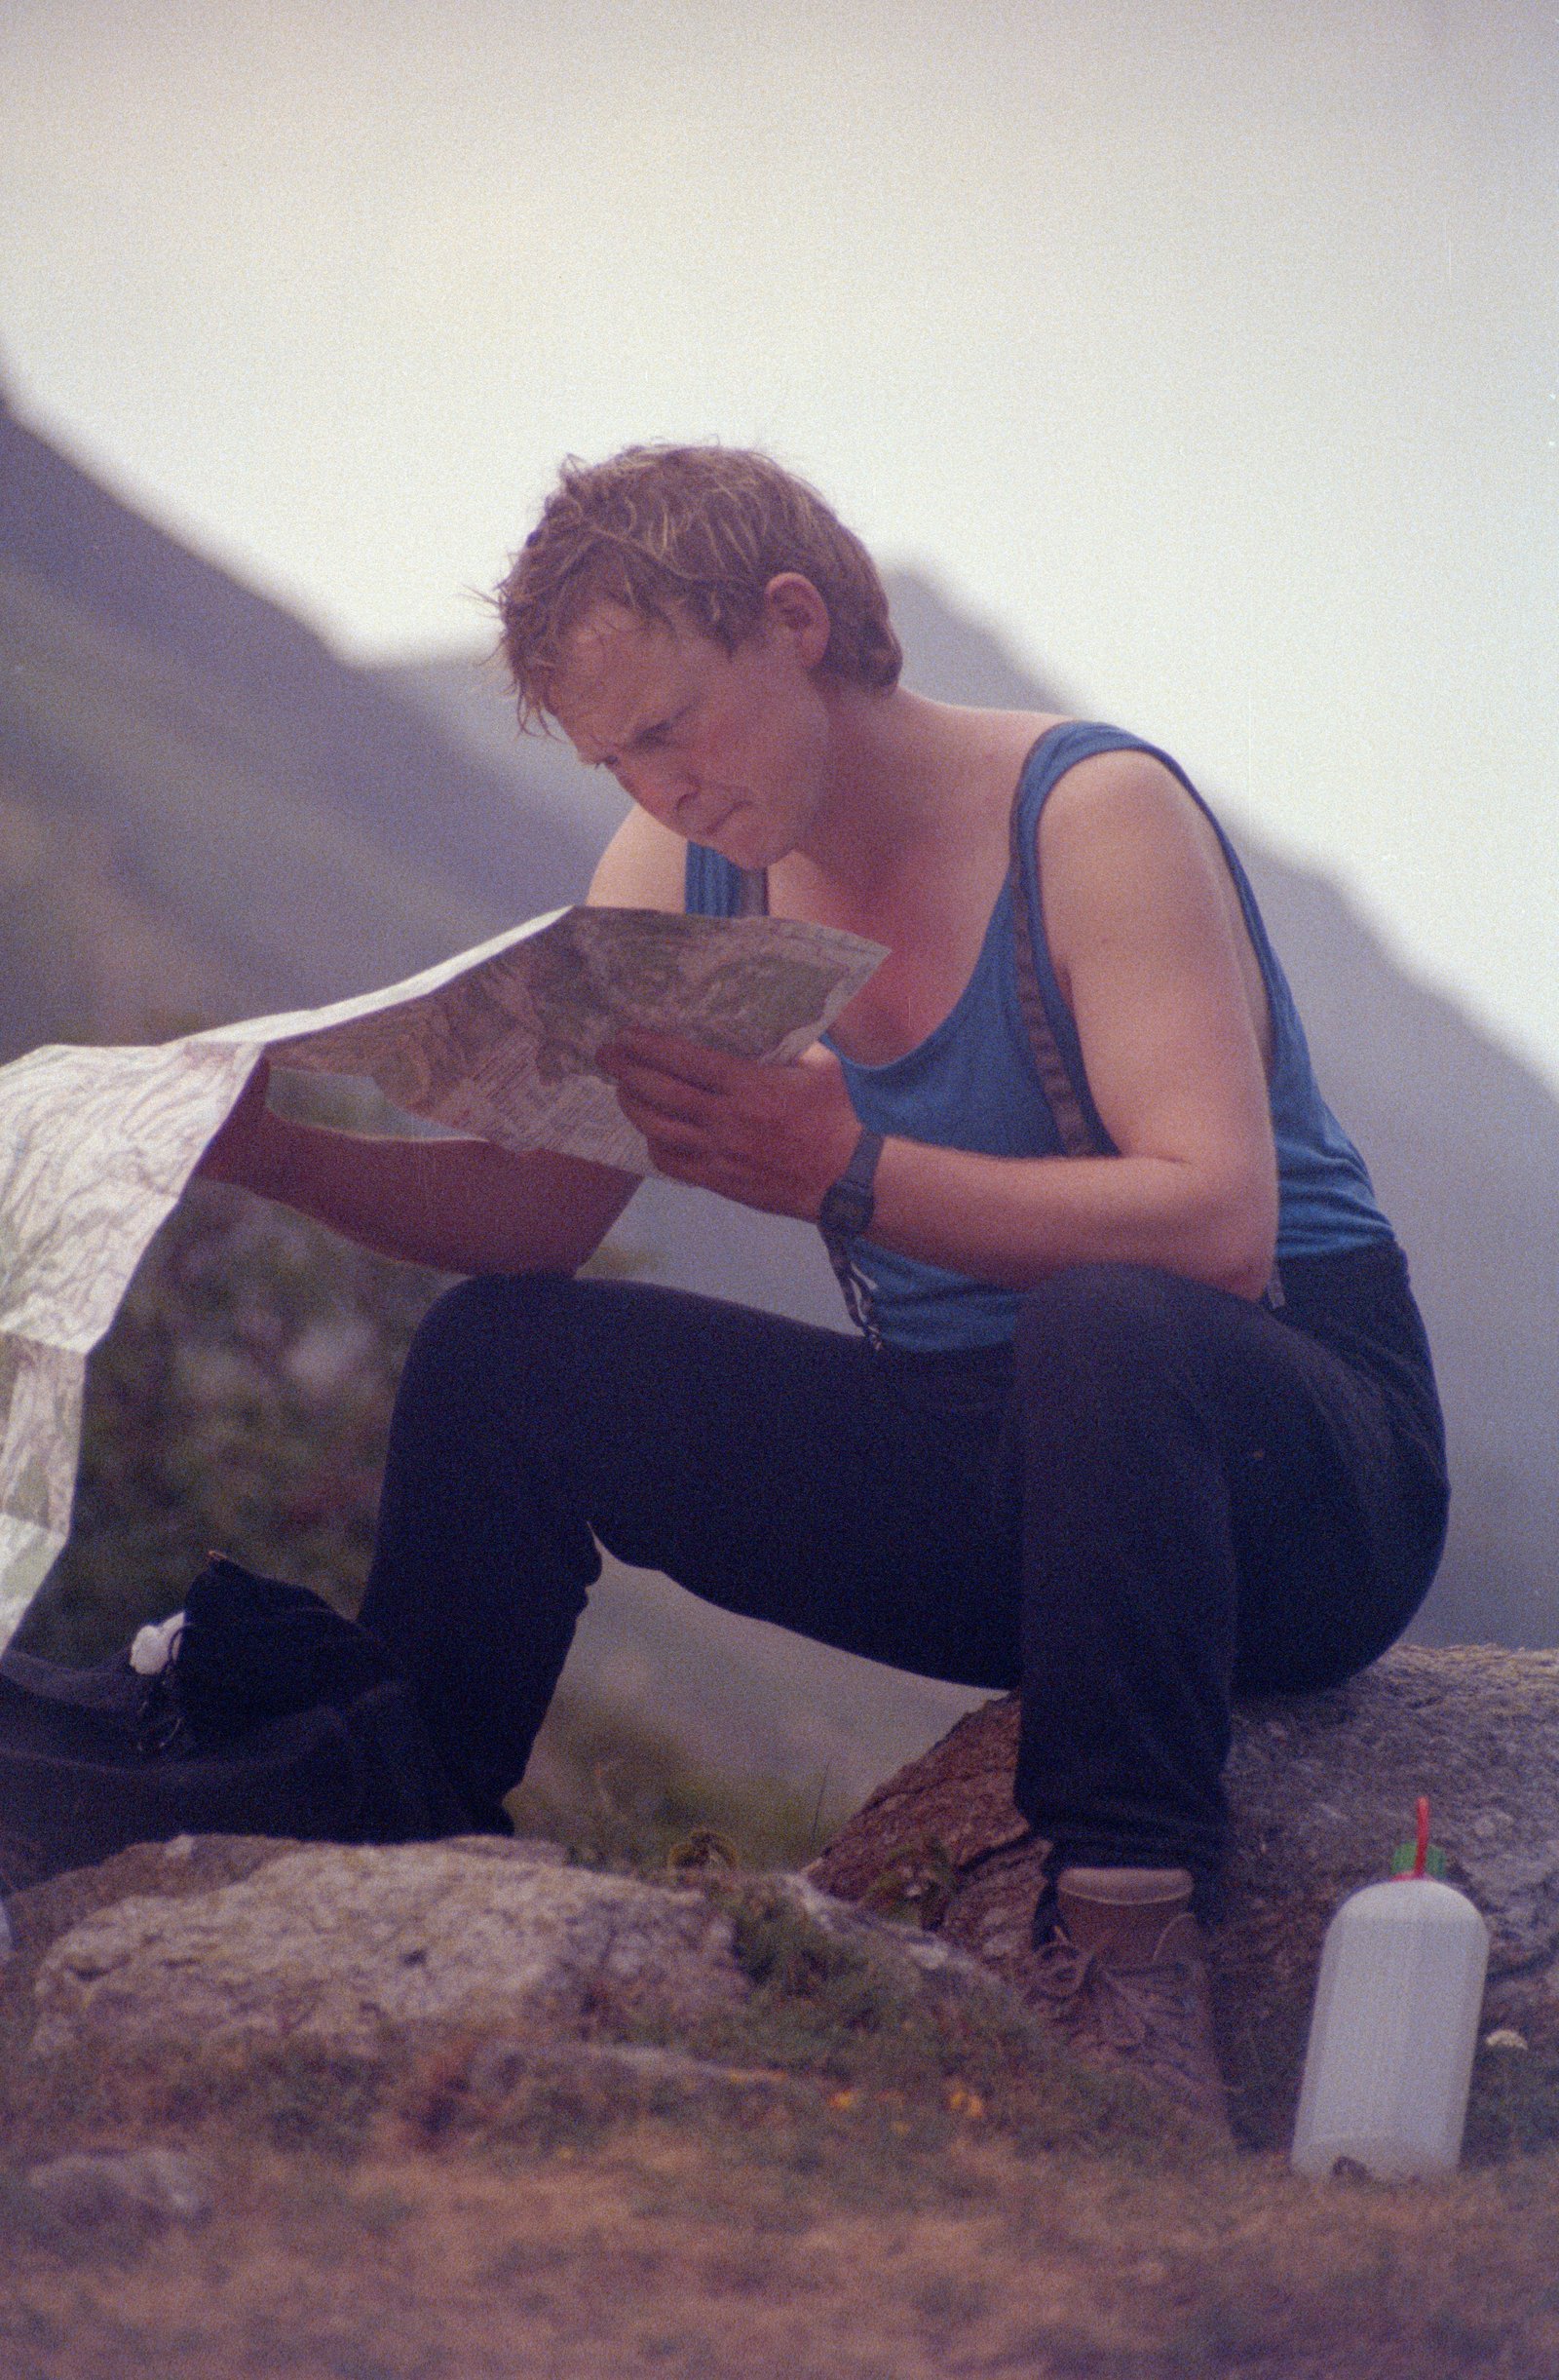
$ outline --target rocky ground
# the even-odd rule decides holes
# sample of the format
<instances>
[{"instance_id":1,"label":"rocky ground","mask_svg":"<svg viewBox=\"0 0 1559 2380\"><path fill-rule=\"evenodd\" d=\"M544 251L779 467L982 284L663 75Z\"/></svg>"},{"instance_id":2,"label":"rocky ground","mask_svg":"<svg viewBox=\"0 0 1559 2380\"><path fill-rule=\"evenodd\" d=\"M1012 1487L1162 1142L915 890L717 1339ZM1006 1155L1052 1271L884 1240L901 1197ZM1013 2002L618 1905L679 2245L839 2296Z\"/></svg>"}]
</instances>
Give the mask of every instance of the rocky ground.
<instances>
[{"instance_id":1,"label":"rocky ground","mask_svg":"<svg viewBox=\"0 0 1559 2380\"><path fill-rule=\"evenodd\" d=\"M19 1895L0 2008L0 2207L9 2284L0 2300L0 2370L14 2380L588 2380L635 2372L717 2380L911 2380L947 2373L1196 2380L1550 2380L1559 2359L1559 2157L1543 2143L1559 2089L1543 2053L1482 2051L1466 2167L1447 2182L1299 2181L1275 2150L1211 2148L1126 2086L1087 2076L1051 2049L1000 1988L927 1935L851 1914L805 1884L692 1866L649 1879L573 1867L552 1847L343 1853L213 1838L139 1851ZM216 1931L227 1963L191 1962ZM326 1917L341 1906L357 1966Z\"/></svg>"}]
</instances>

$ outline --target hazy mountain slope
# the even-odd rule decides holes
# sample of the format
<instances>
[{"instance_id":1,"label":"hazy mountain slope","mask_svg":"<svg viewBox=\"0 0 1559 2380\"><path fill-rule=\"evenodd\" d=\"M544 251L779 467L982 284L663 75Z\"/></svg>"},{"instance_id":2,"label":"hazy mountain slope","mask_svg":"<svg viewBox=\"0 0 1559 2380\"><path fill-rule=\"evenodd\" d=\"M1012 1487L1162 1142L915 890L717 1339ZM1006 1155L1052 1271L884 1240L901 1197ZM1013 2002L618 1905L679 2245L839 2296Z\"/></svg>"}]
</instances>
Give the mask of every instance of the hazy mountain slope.
<instances>
[{"instance_id":1,"label":"hazy mountain slope","mask_svg":"<svg viewBox=\"0 0 1559 2380\"><path fill-rule=\"evenodd\" d=\"M162 1020L318 1000L386 981L555 902L579 870L575 850L413 706L334 657L319 639L125 506L0 407L0 913L7 930L0 1056L64 1031L102 1036L139 1032Z\"/></svg>"},{"instance_id":2,"label":"hazy mountain slope","mask_svg":"<svg viewBox=\"0 0 1559 2380\"><path fill-rule=\"evenodd\" d=\"M493 905L400 854L331 804L328 786L283 785L235 727L227 690L172 653L76 611L0 561L0 636L9 662L0 697L0 783L10 839L3 861L8 889L77 980L68 1003L8 974L7 1056L45 1029L122 1035L181 1012L210 1014L324 998L395 976L494 929Z\"/></svg>"},{"instance_id":3,"label":"hazy mountain slope","mask_svg":"<svg viewBox=\"0 0 1559 2380\"><path fill-rule=\"evenodd\" d=\"M727 1776L781 1779L830 1811L855 1807L886 1776L926 1749L986 1695L930 1679L918 1678L699 1602L663 1577L627 1569L608 1556L575 1638L565 1672L566 1686L640 1713L677 1738L693 1758Z\"/></svg>"},{"instance_id":4,"label":"hazy mountain slope","mask_svg":"<svg viewBox=\"0 0 1559 2380\"><path fill-rule=\"evenodd\" d=\"M1407 974L1331 884L1254 852L1249 870L1301 1004L1321 1082L1334 1108L1366 1153L1380 1196L1406 1248L1436 1360L1447 1417L1455 1493L1451 1539L1439 1582L1418 1633L1447 1643L1486 1635L1513 1643L1551 1644L1559 1637L1559 1104L1531 1070L1471 1024L1453 1003Z\"/></svg>"},{"instance_id":5,"label":"hazy mountain slope","mask_svg":"<svg viewBox=\"0 0 1559 2380\"><path fill-rule=\"evenodd\" d=\"M1243 829L1235 805L1225 809L1297 994L1324 1093L1363 1149L1409 1255L1438 1362L1452 1446L1456 1506L1446 1561L1418 1633L1443 1641L1479 1637L1542 1645L1559 1639L1559 1107L1533 1072L1397 963L1334 885L1276 857ZM842 1327L839 1298L814 1231L731 1209L698 1194L652 1182L630 1209L621 1235L660 1253L656 1277ZM937 698L1030 709L1078 709L1054 687L1031 677L990 633L954 611L921 575L890 577L894 621L906 650L906 681ZM393 679L500 767L518 742L499 675L456 657L392 672ZM622 806L555 744L548 749L548 817L589 819L602 840Z\"/></svg>"},{"instance_id":6,"label":"hazy mountain slope","mask_svg":"<svg viewBox=\"0 0 1559 2380\"><path fill-rule=\"evenodd\" d=\"M514 704L502 665L492 655L433 659L383 667L378 674L398 695L425 710L446 735L463 745L482 766L505 780L522 800L525 814L545 823L570 854L574 874L556 890L559 902L579 895L595 861L629 805L609 772L584 768L561 734L519 731Z\"/></svg>"}]
</instances>

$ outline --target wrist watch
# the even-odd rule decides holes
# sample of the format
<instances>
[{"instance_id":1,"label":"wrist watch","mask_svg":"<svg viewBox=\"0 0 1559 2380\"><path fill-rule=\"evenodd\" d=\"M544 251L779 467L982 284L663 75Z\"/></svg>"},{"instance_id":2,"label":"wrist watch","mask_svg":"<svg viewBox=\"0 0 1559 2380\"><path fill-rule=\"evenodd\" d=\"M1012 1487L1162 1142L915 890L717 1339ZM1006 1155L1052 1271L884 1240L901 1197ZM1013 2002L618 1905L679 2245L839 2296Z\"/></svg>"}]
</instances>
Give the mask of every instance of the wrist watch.
<instances>
[{"instance_id":1,"label":"wrist watch","mask_svg":"<svg viewBox=\"0 0 1559 2380\"><path fill-rule=\"evenodd\" d=\"M845 1171L825 1190L818 1210L818 1225L852 1319L874 1347L881 1344L872 1317L870 1286L855 1264L855 1245L870 1228L874 1212L874 1176L885 1139L882 1134L862 1129Z\"/></svg>"}]
</instances>

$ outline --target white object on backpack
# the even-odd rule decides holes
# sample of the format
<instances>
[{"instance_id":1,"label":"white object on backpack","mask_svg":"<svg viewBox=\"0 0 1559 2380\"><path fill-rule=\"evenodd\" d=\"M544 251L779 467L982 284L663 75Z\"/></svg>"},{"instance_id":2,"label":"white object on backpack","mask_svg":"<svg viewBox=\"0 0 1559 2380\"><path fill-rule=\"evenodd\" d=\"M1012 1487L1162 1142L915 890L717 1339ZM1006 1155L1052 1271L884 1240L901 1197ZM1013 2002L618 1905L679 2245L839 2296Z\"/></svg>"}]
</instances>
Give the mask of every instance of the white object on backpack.
<instances>
[{"instance_id":1,"label":"white object on backpack","mask_svg":"<svg viewBox=\"0 0 1559 2380\"><path fill-rule=\"evenodd\" d=\"M177 1637L184 1626L184 1613L181 1609L161 1623L143 1626L133 1639L129 1653L131 1666L138 1675L149 1676L160 1673L169 1664Z\"/></svg>"}]
</instances>

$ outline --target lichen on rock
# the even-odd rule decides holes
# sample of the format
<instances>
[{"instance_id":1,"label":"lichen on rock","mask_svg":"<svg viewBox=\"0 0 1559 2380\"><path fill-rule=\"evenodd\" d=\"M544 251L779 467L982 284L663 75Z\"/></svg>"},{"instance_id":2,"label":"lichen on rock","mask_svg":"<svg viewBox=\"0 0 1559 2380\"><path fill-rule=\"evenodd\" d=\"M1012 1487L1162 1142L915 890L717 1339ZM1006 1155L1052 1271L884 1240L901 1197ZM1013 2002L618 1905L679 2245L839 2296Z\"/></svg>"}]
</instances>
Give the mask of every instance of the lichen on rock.
<instances>
[{"instance_id":1,"label":"lichen on rock","mask_svg":"<svg viewBox=\"0 0 1559 2380\"><path fill-rule=\"evenodd\" d=\"M558 1864L548 1847L456 1841L390 1847L307 1846L283 1851L242 1880L179 1899L148 1894L115 1901L83 1918L47 1949L36 1976L34 2052L43 2055L99 2034L123 2041L161 2035L316 2034L343 2047L371 2047L387 2030L493 2016L573 2030L606 2011L690 2022L741 1998L746 1985L731 1951L731 1921L699 1893Z\"/></svg>"}]
</instances>

